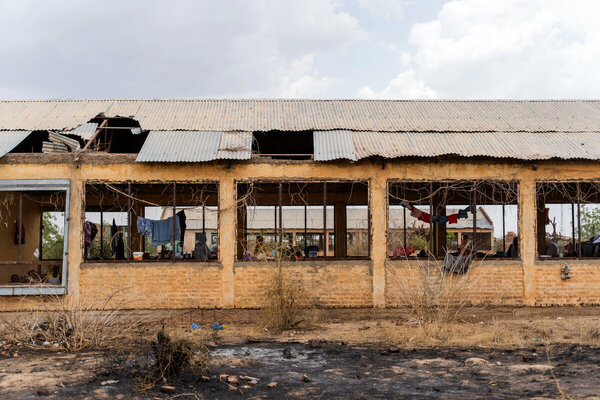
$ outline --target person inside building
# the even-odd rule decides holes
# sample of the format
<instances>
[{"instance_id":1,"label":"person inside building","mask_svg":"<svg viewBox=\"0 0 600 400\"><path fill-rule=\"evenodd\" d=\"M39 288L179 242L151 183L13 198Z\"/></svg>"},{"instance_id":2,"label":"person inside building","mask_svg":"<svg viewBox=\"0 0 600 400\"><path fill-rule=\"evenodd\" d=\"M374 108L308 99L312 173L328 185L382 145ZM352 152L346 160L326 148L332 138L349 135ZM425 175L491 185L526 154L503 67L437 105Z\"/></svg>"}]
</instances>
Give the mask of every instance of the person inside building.
<instances>
[{"instance_id":1,"label":"person inside building","mask_svg":"<svg viewBox=\"0 0 600 400\"><path fill-rule=\"evenodd\" d=\"M259 235L256 238L256 242L254 252L254 258L257 260L265 260L267 259L267 255L263 236Z\"/></svg>"},{"instance_id":2,"label":"person inside building","mask_svg":"<svg viewBox=\"0 0 600 400\"><path fill-rule=\"evenodd\" d=\"M472 254L472 244L470 240L470 236L464 233L461 237L461 242L459 248L459 254L465 256Z\"/></svg>"},{"instance_id":3,"label":"person inside building","mask_svg":"<svg viewBox=\"0 0 600 400\"><path fill-rule=\"evenodd\" d=\"M518 242L518 238L516 235L513 239L513 243L509 246L507 253L506 251L506 256L508 257L517 258L518 256L518 250L519 246Z\"/></svg>"},{"instance_id":4,"label":"person inside building","mask_svg":"<svg viewBox=\"0 0 600 400\"><path fill-rule=\"evenodd\" d=\"M52 267L52 271L46 278L46 283L51 284L60 284L61 280L60 273L60 268L57 264Z\"/></svg>"},{"instance_id":5,"label":"person inside building","mask_svg":"<svg viewBox=\"0 0 600 400\"><path fill-rule=\"evenodd\" d=\"M546 255L554 257L558 256L558 245L553 241L549 238L547 238L546 241Z\"/></svg>"},{"instance_id":6,"label":"person inside building","mask_svg":"<svg viewBox=\"0 0 600 400\"><path fill-rule=\"evenodd\" d=\"M210 255L210 250L206 243L206 236L204 233L200 233L196 241L193 254L195 259L203 261L207 261Z\"/></svg>"}]
</instances>

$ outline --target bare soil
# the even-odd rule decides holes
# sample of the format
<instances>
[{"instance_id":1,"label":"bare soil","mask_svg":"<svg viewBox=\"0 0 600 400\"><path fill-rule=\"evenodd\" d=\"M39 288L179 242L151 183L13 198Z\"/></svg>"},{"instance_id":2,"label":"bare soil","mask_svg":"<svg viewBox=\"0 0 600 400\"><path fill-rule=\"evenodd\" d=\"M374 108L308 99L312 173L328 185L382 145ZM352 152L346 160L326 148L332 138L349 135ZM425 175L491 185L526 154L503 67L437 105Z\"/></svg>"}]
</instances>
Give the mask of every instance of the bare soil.
<instances>
[{"instance_id":1,"label":"bare soil","mask_svg":"<svg viewBox=\"0 0 600 400\"><path fill-rule=\"evenodd\" d=\"M561 309L500 312L466 310L458 323L449 327L446 338L424 339L414 322L392 313L384 315L363 315L358 318L336 320L328 315L325 322L314 322L311 327L278 333L265 331L255 324L230 323L215 336L209 326L214 321L196 320L203 328L192 332L186 321L176 328L194 335L211 349L208 370L172 378L143 393L134 384L152 351L138 348L139 358L123 357L116 355L129 345L95 351L67 352L51 349L32 350L12 345L0 350L0 398L15 399L103 399L144 399L148 398L215 399L349 398L354 399L371 398L511 399L600 398L600 339L593 334L600 314L596 308ZM166 394L159 390L161 384L174 385L175 393Z\"/></svg>"}]
</instances>

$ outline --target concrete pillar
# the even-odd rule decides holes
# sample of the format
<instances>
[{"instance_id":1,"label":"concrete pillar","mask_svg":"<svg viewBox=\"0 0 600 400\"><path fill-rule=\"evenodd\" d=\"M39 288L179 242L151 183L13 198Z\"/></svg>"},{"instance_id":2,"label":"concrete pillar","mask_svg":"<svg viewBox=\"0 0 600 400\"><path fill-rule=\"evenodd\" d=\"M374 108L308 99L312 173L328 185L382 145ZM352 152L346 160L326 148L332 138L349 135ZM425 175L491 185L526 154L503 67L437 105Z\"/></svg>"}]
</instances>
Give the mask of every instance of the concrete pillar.
<instances>
[{"instance_id":1,"label":"concrete pillar","mask_svg":"<svg viewBox=\"0 0 600 400\"><path fill-rule=\"evenodd\" d=\"M372 275L373 283L373 303L374 307L386 307L385 297L386 275L385 265L386 261L387 211L387 186L385 180L372 179L371 184L371 199L370 203L371 223L371 257L373 265Z\"/></svg>"},{"instance_id":2,"label":"concrete pillar","mask_svg":"<svg viewBox=\"0 0 600 400\"><path fill-rule=\"evenodd\" d=\"M67 280L67 300L75 303L79 300L80 290L79 281L80 283L80 264L83 258L83 227L85 215L82 207L83 199L85 195L83 183L81 179L74 179L70 177L69 221L68 243L67 252L67 265L68 269Z\"/></svg>"},{"instance_id":3,"label":"concrete pillar","mask_svg":"<svg viewBox=\"0 0 600 400\"><path fill-rule=\"evenodd\" d=\"M535 305L536 296L535 287L535 269L536 247L536 192L535 181L531 180L522 180L520 183L519 200L519 252L523 267L523 300L525 305Z\"/></svg>"},{"instance_id":4,"label":"concrete pillar","mask_svg":"<svg viewBox=\"0 0 600 400\"><path fill-rule=\"evenodd\" d=\"M221 307L226 308L233 308L235 299L234 292L234 263L236 244L236 232L235 217L237 212L236 201L235 184L233 178L225 178L220 181L219 194L219 258L222 265L221 277L222 281L221 296Z\"/></svg>"}]
</instances>

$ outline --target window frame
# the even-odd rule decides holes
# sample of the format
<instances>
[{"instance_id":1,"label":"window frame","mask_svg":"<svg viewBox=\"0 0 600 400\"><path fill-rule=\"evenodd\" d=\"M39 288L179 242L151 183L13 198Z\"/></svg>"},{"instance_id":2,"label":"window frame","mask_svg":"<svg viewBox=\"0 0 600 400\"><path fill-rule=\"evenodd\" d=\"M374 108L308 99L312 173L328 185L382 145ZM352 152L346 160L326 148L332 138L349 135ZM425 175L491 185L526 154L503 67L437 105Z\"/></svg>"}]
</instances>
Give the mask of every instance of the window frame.
<instances>
[{"instance_id":1,"label":"window frame","mask_svg":"<svg viewBox=\"0 0 600 400\"><path fill-rule=\"evenodd\" d=\"M69 179L17 179L13 180L0 180L0 192L46 191L65 191L64 233L61 284L50 286L42 285L4 285L0 286L0 296L31 295L64 295L66 292L68 277L68 256L69 234L70 208L70 203L71 185ZM7 264L0 261L0 265ZM40 235L42 229L40 225Z\"/></svg>"}]
</instances>

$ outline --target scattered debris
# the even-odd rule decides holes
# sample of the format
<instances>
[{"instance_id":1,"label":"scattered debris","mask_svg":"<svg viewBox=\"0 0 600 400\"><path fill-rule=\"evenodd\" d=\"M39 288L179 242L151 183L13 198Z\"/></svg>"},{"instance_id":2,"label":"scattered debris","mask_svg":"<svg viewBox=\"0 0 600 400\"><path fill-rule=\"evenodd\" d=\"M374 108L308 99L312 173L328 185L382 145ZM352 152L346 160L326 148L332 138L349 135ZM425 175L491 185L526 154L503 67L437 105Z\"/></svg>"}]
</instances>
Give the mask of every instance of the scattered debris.
<instances>
[{"instance_id":1,"label":"scattered debris","mask_svg":"<svg viewBox=\"0 0 600 400\"><path fill-rule=\"evenodd\" d=\"M166 385L162 385L159 390L160 390L160 392L167 394L173 394L176 392L176 388L174 386Z\"/></svg>"},{"instance_id":2,"label":"scattered debris","mask_svg":"<svg viewBox=\"0 0 600 400\"><path fill-rule=\"evenodd\" d=\"M37 392L38 396L46 396L50 395L50 393L48 389L38 389Z\"/></svg>"},{"instance_id":3,"label":"scattered debris","mask_svg":"<svg viewBox=\"0 0 600 400\"><path fill-rule=\"evenodd\" d=\"M301 381L304 382L309 382L311 381L307 374L302 374L301 377Z\"/></svg>"},{"instance_id":4,"label":"scattered debris","mask_svg":"<svg viewBox=\"0 0 600 400\"><path fill-rule=\"evenodd\" d=\"M119 380L104 380L106 381L102 381L101 384L103 386L115 384L119 382Z\"/></svg>"},{"instance_id":5,"label":"scattered debris","mask_svg":"<svg viewBox=\"0 0 600 400\"><path fill-rule=\"evenodd\" d=\"M266 385L267 388L271 388L271 389L276 387L278 383L276 382L271 382Z\"/></svg>"}]
</instances>

